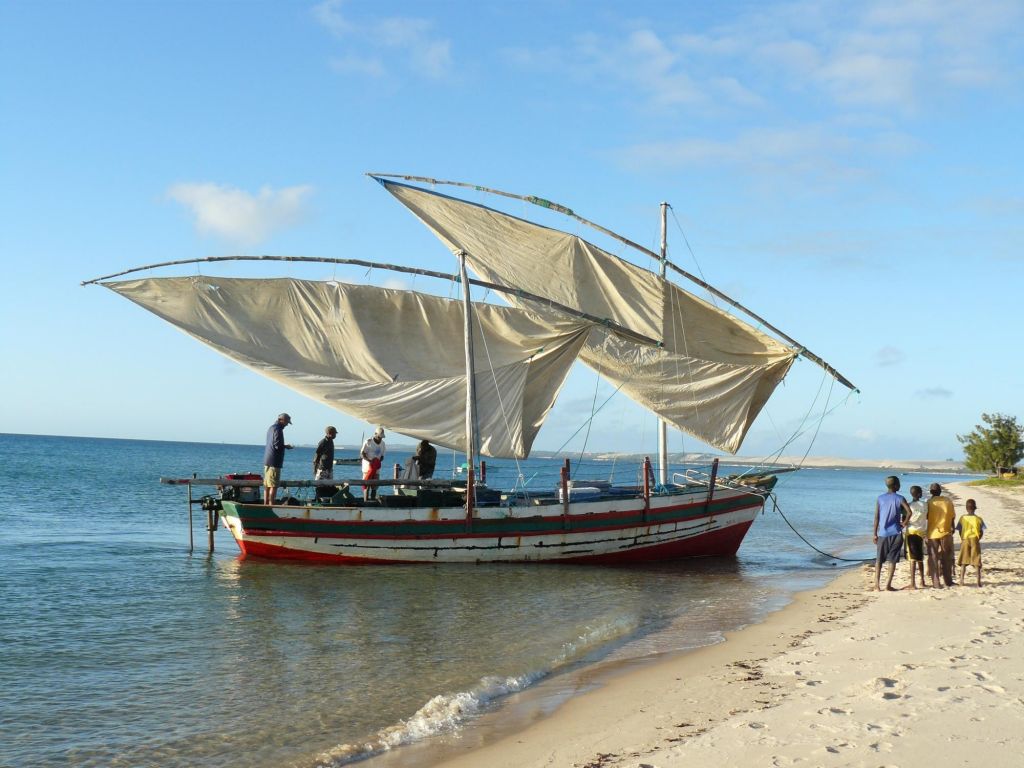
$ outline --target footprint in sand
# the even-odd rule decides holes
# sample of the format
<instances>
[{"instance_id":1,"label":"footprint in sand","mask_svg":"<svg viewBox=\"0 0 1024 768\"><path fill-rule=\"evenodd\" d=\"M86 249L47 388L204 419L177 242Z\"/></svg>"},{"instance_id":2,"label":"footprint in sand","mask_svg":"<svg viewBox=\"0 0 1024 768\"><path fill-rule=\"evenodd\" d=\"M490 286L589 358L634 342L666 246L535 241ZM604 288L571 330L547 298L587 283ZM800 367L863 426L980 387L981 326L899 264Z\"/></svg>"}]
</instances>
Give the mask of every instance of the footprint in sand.
<instances>
[{"instance_id":1,"label":"footprint in sand","mask_svg":"<svg viewBox=\"0 0 1024 768\"><path fill-rule=\"evenodd\" d=\"M892 690L898 686L898 681L891 678L881 677L883 678L876 678L873 683L868 685L881 693L882 700L893 700L902 698L902 695Z\"/></svg>"},{"instance_id":2,"label":"footprint in sand","mask_svg":"<svg viewBox=\"0 0 1024 768\"><path fill-rule=\"evenodd\" d=\"M825 748L826 751L832 754L839 754L841 749L849 749L851 745L847 742L839 742L839 743L827 746Z\"/></svg>"}]
</instances>

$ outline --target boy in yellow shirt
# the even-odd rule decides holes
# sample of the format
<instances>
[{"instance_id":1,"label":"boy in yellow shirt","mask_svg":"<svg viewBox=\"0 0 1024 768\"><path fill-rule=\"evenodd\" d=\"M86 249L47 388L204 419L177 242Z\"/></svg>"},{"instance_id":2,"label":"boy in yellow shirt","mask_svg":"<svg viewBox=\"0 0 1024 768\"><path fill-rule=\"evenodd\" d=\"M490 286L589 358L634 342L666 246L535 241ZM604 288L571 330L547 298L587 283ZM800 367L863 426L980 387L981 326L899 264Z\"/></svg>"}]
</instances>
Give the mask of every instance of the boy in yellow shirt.
<instances>
[{"instance_id":1,"label":"boy in yellow shirt","mask_svg":"<svg viewBox=\"0 0 1024 768\"><path fill-rule=\"evenodd\" d=\"M977 574L977 585L982 587L982 566L980 540L986 528L985 524L982 518L976 514L976 503L972 498L966 501L966 513L960 517L956 530L960 533L961 541L958 563L961 567L960 574L960 584L964 583L965 572L968 565L975 566Z\"/></svg>"}]
</instances>

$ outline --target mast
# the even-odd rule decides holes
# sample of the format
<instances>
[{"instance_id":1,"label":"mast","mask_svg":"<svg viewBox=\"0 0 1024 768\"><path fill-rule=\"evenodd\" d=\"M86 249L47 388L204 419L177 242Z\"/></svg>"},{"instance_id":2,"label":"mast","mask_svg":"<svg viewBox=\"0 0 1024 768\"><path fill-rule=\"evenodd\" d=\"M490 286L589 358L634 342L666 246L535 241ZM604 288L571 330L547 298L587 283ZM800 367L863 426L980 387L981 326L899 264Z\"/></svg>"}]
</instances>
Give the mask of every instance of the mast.
<instances>
[{"instance_id":1,"label":"mast","mask_svg":"<svg viewBox=\"0 0 1024 768\"><path fill-rule=\"evenodd\" d=\"M476 391L473 343L472 310L469 281L466 266L466 253L460 250L457 254L463 290L464 316L464 336L467 384L466 389L466 443L467 465L467 494L466 499L467 517L471 517L472 513L476 459L477 418L476 409Z\"/></svg>"},{"instance_id":2,"label":"mast","mask_svg":"<svg viewBox=\"0 0 1024 768\"><path fill-rule=\"evenodd\" d=\"M667 485L668 477L667 423L659 416L658 423L658 474L659 484L663 487ZM659 274L663 282L666 278L667 256L667 213L668 203L663 201L660 205L661 223L660 258Z\"/></svg>"}]
</instances>

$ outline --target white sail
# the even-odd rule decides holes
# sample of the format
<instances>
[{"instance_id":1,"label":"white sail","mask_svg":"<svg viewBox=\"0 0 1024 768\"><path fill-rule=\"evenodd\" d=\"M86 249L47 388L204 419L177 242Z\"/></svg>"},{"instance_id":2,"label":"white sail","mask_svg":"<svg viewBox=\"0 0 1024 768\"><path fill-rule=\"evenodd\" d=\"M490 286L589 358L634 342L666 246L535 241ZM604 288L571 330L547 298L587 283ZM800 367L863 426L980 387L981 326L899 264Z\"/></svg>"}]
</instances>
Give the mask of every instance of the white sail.
<instances>
[{"instance_id":1,"label":"white sail","mask_svg":"<svg viewBox=\"0 0 1024 768\"><path fill-rule=\"evenodd\" d=\"M450 249L466 251L468 265L484 279L521 288L614 321L637 332L665 340L663 349L644 347L594 328L580 359L620 387L624 393L675 426L716 447L735 454L757 414L791 366L798 352L656 275L615 256L574 235L544 227L483 206L416 187L379 179L381 183L431 229Z\"/></svg>"},{"instance_id":2,"label":"white sail","mask_svg":"<svg viewBox=\"0 0 1024 768\"><path fill-rule=\"evenodd\" d=\"M396 432L461 450L465 449L465 364L463 340L463 309L460 302L414 292L340 283L287 279L184 277L104 282L105 286L145 308L228 357L295 390L370 423L384 424ZM498 457L525 457L593 325L545 311L481 304L473 305L480 453Z\"/></svg>"}]
</instances>

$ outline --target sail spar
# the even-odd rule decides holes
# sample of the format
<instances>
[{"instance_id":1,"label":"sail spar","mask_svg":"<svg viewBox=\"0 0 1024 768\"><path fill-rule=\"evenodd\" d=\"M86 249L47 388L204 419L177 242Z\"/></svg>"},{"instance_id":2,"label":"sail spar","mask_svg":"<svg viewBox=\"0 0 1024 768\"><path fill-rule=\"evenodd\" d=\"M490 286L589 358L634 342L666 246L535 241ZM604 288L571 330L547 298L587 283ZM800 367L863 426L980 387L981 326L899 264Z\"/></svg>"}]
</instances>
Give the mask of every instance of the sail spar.
<instances>
[{"instance_id":1,"label":"sail spar","mask_svg":"<svg viewBox=\"0 0 1024 768\"><path fill-rule=\"evenodd\" d=\"M416 292L342 283L291 279L252 279L193 276L113 281L102 284L153 313L226 356L279 383L367 422L385 424L394 431L464 451L466 372L463 343L463 309L460 302ZM476 364L480 450L485 456L525 458L567 375L589 335L593 323L546 310L479 304L474 306L474 340L478 353Z\"/></svg>"},{"instance_id":2,"label":"sail spar","mask_svg":"<svg viewBox=\"0 0 1024 768\"><path fill-rule=\"evenodd\" d=\"M409 209L452 250L467 252L467 265L483 279L523 288L575 308L580 308L664 341L661 348L640 345L595 326L591 331L579 358L631 398L674 426L728 453L736 453L754 420L797 356L799 352L650 272L605 251L575 235L545 227L479 204L374 176L376 180Z\"/></svg>"}]
</instances>

